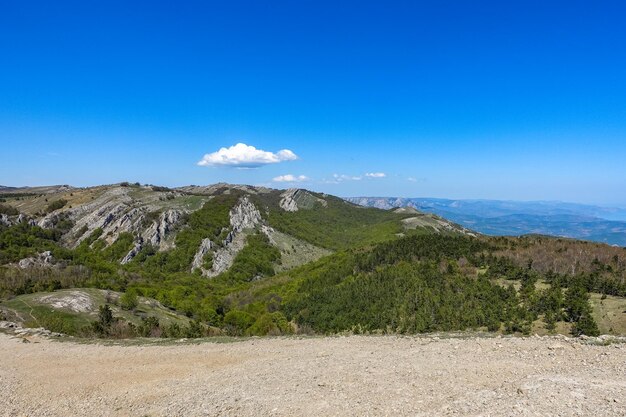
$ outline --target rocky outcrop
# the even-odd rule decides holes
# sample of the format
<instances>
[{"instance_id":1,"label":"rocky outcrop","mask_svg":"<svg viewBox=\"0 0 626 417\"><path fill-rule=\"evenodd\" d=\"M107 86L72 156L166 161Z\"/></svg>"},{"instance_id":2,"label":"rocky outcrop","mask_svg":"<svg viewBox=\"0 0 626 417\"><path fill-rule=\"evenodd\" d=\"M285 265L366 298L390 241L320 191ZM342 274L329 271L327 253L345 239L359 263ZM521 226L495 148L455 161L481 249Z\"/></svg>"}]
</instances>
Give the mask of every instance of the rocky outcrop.
<instances>
[{"instance_id":1,"label":"rocky outcrop","mask_svg":"<svg viewBox=\"0 0 626 417\"><path fill-rule=\"evenodd\" d=\"M40 227L45 229L49 229L54 228L54 226L58 223L59 219L59 217L58 213L50 213L43 218L38 221L37 224Z\"/></svg>"},{"instance_id":2,"label":"rocky outcrop","mask_svg":"<svg viewBox=\"0 0 626 417\"><path fill-rule=\"evenodd\" d=\"M10 226L13 224L10 218L7 214L0 214L0 225L6 226Z\"/></svg>"},{"instance_id":3,"label":"rocky outcrop","mask_svg":"<svg viewBox=\"0 0 626 417\"><path fill-rule=\"evenodd\" d=\"M17 224L27 223L29 226L33 226L38 225L36 221L28 216L22 213L18 215L10 216L6 214L0 214L0 225L9 226Z\"/></svg>"},{"instance_id":4,"label":"rocky outcrop","mask_svg":"<svg viewBox=\"0 0 626 417\"><path fill-rule=\"evenodd\" d=\"M40 253L35 257L32 257L21 259L18 263L19 268L23 269L52 267L55 263L54 258L49 250L44 252Z\"/></svg>"},{"instance_id":5,"label":"rocky outcrop","mask_svg":"<svg viewBox=\"0 0 626 417\"><path fill-rule=\"evenodd\" d=\"M65 334L50 331L44 328L27 328L23 327L17 323L8 321L0 321L0 330L3 330L18 337L22 338L22 340L28 342L28 338L27 340L26 337L36 336L53 337L61 337Z\"/></svg>"},{"instance_id":6,"label":"rocky outcrop","mask_svg":"<svg viewBox=\"0 0 626 417\"><path fill-rule=\"evenodd\" d=\"M140 240L136 242L135 242L134 246L120 262L122 264L126 264L132 260L141 250L143 246L143 242L144 241Z\"/></svg>"},{"instance_id":7,"label":"rocky outcrop","mask_svg":"<svg viewBox=\"0 0 626 417\"><path fill-rule=\"evenodd\" d=\"M203 265L205 256L209 253L213 246L213 242L208 238L203 239L199 248L194 257L192 264L191 270L193 271L199 268L204 273Z\"/></svg>"},{"instance_id":8,"label":"rocky outcrop","mask_svg":"<svg viewBox=\"0 0 626 417\"><path fill-rule=\"evenodd\" d=\"M279 205L282 209L289 212L294 212L299 210L295 197L300 190L298 189L290 189L281 194L281 199Z\"/></svg>"},{"instance_id":9,"label":"rocky outcrop","mask_svg":"<svg viewBox=\"0 0 626 417\"><path fill-rule=\"evenodd\" d=\"M192 269L201 269L204 276L213 277L225 272L232 264L236 255L244 248L248 231L255 228L263 223L260 213L254 204L250 201L248 197L244 196L230 211L230 231L222 243L222 246L214 250L212 266L210 270L203 269L202 264L206 255L213 246L209 239L204 239L199 249L194 258Z\"/></svg>"},{"instance_id":10,"label":"rocky outcrop","mask_svg":"<svg viewBox=\"0 0 626 417\"><path fill-rule=\"evenodd\" d=\"M182 219L184 212L179 210L170 209L162 213L157 221L152 222L151 224L137 239L134 246L121 261L121 264L125 264L131 261L141 250L147 243L161 250L165 247L165 240L174 230L175 225ZM138 209L133 209L121 217L114 232L118 232L122 229L125 231L135 231L141 227L139 222L143 220L144 216L143 212Z\"/></svg>"},{"instance_id":11,"label":"rocky outcrop","mask_svg":"<svg viewBox=\"0 0 626 417\"><path fill-rule=\"evenodd\" d=\"M212 268L208 271L204 271L203 275L210 277L216 276L226 271L231 267L236 256L245 246L246 242L247 232L241 231L232 236L232 238L229 243L214 251L213 256Z\"/></svg>"},{"instance_id":12,"label":"rocky outcrop","mask_svg":"<svg viewBox=\"0 0 626 417\"><path fill-rule=\"evenodd\" d=\"M317 202L324 207L328 206L326 200L320 198L315 196L306 190L293 188L287 190L281 194L281 198L279 205L284 211L294 212L303 209L310 209L314 207Z\"/></svg>"},{"instance_id":13,"label":"rocky outcrop","mask_svg":"<svg viewBox=\"0 0 626 417\"><path fill-rule=\"evenodd\" d=\"M147 242L156 247L160 248L166 239L174 230L176 224L180 222L183 216L184 212L179 210L171 209L162 213L159 217L158 221L154 222L143 232L142 236L145 242Z\"/></svg>"},{"instance_id":14,"label":"rocky outcrop","mask_svg":"<svg viewBox=\"0 0 626 417\"><path fill-rule=\"evenodd\" d=\"M74 226L66 236L66 244L71 247L75 247L83 240L90 236L93 231L98 228L102 228L104 233L110 243L115 240L120 233L125 231L136 232L141 224L141 219L139 215L143 215L144 210L133 207L133 199L127 195L128 191L123 187L109 189L98 197L90 202L65 211L66 215L74 222ZM133 221L129 221L129 217L133 217ZM135 210L130 215L131 210Z\"/></svg>"},{"instance_id":15,"label":"rocky outcrop","mask_svg":"<svg viewBox=\"0 0 626 417\"><path fill-rule=\"evenodd\" d=\"M72 230L74 234L85 227L88 229L83 235L79 237L75 243L75 247L83 240L89 236L95 229L102 228L105 236L112 232L114 228L119 234L120 224L124 222L128 224L128 219L122 221L121 217L125 215L131 207L123 203L109 202L82 217L78 218Z\"/></svg>"},{"instance_id":16,"label":"rocky outcrop","mask_svg":"<svg viewBox=\"0 0 626 417\"><path fill-rule=\"evenodd\" d=\"M250 202L247 196L246 196L241 199L239 203L232 208L230 212L230 222L233 232L237 232L246 229L253 228L262 221L260 213L254 205L254 204Z\"/></svg>"}]
</instances>

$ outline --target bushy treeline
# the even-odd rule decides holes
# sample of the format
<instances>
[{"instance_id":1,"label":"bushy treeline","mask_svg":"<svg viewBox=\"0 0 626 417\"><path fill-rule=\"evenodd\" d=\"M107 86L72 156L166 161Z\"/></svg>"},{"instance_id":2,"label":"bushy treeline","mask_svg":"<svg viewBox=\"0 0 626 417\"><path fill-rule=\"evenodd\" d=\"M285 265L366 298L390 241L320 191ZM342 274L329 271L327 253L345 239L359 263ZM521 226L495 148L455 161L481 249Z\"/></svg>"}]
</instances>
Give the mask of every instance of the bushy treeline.
<instances>
[{"instance_id":1,"label":"bushy treeline","mask_svg":"<svg viewBox=\"0 0 626 417\"><path fill-rule=\"evenodd\" d=\"M564 298L562 294L561 282L555 283L549 290L539 291L534 287L539 277L534 271L524 271L518 276L506 277L522 281L519 292L511 286L504 288L484 274L463 274L458 259L471 260L476 268L489 268L481 262L481 253L490 246L474 238L433 235L408 237L379 245L370 251L345 257L342 264L325 263L318 265L318 271L302 273L300 286L286 300L284 306L288 317L317 331L331 333L347 330L413 333L421 332L477 329L482 328L493 331L530 333L533 322L541 316L554 323L547 324L548 330L554 330L553 324L562 320L573 322L576 333L597 334L597 328L591 316L587 290L580 281L573 281Z\"/></svg>"},{"instance_id":2,"label":"bushy treeline","mask_svg":"<svg viewBox=\"0 0 626 417\"><path fill-rule=\"evenodd\" d=\"M487 250L490 246L483 241L462 236L444 236L436 234L410 236L396 240L382 243L359 255L356 259L356 267L362 271L371 271L381 265L391 265L401 261L410 262L425 260L438 261L449 259L457 260L461 258L473 259L479 251Z\"/></svg>"},{"instance_id":3,"label":"bushy treeline","mask_svg":"<svg viewBox=\"0 0 626 417\"><path fill-rule=\"evenodd\" d=\"M307 325L320 332L331 333L347 330L381 331L407 333L472 329L487 327L491 330L498 330L508 308L516 304L517 298L498 285L493 284L484 278L472 279L455 273L441 272L437 264L433 262L402 262L395 265L388 265L377 268L370 272L362 272L341 278L332 283L306 282L307 290L290 299L285 306L286 313L300 324Z\"/></svg>"},{"instance_id":4,"label":"bushy treeline","mask_svg":"<svg viewBox=\"0 0 626 417\"><path fill-rule=\"evenodd\" d=\"M550 281L554 275L566 280L575 277L584 281L588 290L610 295L626 297L626 248L609 246L604 244L568 239L562 239L537 236L527 236L518 238L502 237L488 239L494 247L490 254L501 263L493 267L502 267L510 269L514 266L523 267L529 266L534 270L543 275L547 276Z\"/></svg>"},{"instance_id":5,"label":"bushy treeline","mask_svg":"<svg viewBox=\"0 0 626 417\"><path fill-rule=\"evenodd\" d=\"M64 259L70 257L70 251L61 247L58 243L63 234L63 230L59 229L43 229L37 226L32 226L24 222L8 227L0 227L0 264L4 264L18 261L24 258L33 256L44 251L51 251L57 258Z\"/></svg>"},{"instance_id":6,"label":"bushy treeline","mask_svg":"<svg viewBox=\"0 0 626 417\"><path fill-rule=\"evenodd\" d=\"M488 275L494 278L501 277L507 277L510 279L518 279L525 274L527 270L531 270L542 277L542 279L549 283L555 283L566 288L570 282L580 282L589 291L597 292L602 294L626 297L626 278L621 273L616 273L612 270L606 270L610 267L596 259L590 263L589 268L582 268L579 264L578 273L561 273L548 270L546 272L541 268L537 268L532 258L525 258L525 266L518 260L511 259L509 256L498 256L491 254L486 255L482 254L481 259L484 264L489 265Z\"/></svg>"}]
</instances>

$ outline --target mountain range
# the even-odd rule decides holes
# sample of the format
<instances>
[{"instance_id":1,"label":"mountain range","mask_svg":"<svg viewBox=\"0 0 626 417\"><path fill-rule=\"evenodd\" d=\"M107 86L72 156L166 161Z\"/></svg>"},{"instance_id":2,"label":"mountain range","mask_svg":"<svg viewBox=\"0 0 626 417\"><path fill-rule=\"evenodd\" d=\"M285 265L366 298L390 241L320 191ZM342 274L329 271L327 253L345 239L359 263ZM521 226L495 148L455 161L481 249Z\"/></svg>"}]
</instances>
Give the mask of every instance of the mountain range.
<instances>
[{"instance_id":1,"label":"mountain range","mask_svg":"<svg viewBox=\"0 0 626 417\"><path fill-rule=\"evenodd\" d=\"M626 247L626 209L561 202L545 201L527 202L491 200L461 200L426 198L370 197L352 197L345 200L364 206L388 209L402 207L411 207L423 212L433 213L473 230L487 235L502 236L506 235L515 236L534 234L573 238L601 242Z\"/></svg>"},{"instance_id":2,"label":"mountain range","mask_svg":"<svg viewBox=\"0 0 626 417\"><path fill-rule=\"evenodd\" d=\"M626 255L623 249L604 244L542 236L492 237L476 232L478 222L470 223L458 213L475 218L515 219L516 224L524 223L513 203L468 202L440 200L356 199L352 202L335 196L296 188L283 190L235 184L193 185L175 188L126 182L118 184L79 188L67 185L0 189L0 318L65 334L90 337L195 337L218 334L243 335L356 332L409 333L477 329L506 333L555 332L578 334L626 333ZM595 208L550 207L552 217L593 217ZM525 216L542 216L546 209L536 207Z\"/></svg>"}]
</instances>

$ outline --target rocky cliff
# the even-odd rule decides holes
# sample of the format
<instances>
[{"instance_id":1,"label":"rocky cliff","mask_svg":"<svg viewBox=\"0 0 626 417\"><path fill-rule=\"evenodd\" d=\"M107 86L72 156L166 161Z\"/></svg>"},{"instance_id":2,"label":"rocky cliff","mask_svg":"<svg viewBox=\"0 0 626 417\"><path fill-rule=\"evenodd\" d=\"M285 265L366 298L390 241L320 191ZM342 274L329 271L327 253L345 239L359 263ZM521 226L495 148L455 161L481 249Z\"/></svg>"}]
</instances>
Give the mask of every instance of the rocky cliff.
<instances>
[{"instance_id":1,"label":"rocky cliff","mask_svg":"<svg viewBox=\"0 0 626 417\"><path fill-rule=\"evenodd\" d=\"M230 221L230 229L220 247L216 247L207 237L203 240L195 255L191 270L200 269L203 275L209 277L214 277L226 271L232 264L235 257L245 246L247 234L262 225L262 218L260 212L247 196L243 196L239 201L230 211L229 215ZM207 256L212 256L211 268L206 270L203 266L204 262Z\"/></svg>"}]
</instances>

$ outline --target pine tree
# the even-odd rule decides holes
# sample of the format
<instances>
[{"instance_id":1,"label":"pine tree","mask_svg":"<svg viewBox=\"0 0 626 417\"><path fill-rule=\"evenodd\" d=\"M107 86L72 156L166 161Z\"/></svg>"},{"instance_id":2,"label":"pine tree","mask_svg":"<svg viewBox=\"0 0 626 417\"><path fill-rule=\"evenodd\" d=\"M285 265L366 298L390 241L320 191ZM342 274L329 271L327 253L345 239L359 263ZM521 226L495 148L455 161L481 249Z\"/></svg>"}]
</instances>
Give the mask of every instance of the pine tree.
<instances>
[{"instance_id":1,"label":"pine tree","mask_svg":"<svg viewBox=\"0 0 626 417\"><path fill-rule=\"evenodd\" d=\"M590 313L586 312L580 318L575 324L572 329L572 334L576 336L584 335L591 336L598 336L600 333L596 323Z\"/></svg>"}]
</instances>

